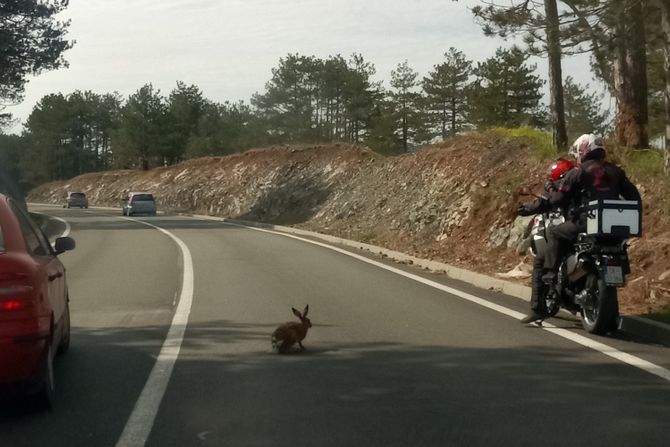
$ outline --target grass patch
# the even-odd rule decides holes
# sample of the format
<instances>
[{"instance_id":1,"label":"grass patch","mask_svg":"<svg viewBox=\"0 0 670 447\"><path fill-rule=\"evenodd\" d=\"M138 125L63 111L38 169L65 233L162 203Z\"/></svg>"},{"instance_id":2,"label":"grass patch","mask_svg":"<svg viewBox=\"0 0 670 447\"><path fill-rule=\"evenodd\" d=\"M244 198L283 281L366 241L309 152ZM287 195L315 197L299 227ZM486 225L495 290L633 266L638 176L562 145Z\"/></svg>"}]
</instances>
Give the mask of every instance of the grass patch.
<instances>
[{"instance_id":1,"label":"grass patch","mask_svg":"<svg viewBox=\"0 0 670 447\"><path fill-rule=\"evenodd\" d=\"M647 318L664 323L669 324L670 324L670 306L666 306L666 307L662 309L657 312L646 315L643 317Z\"/></svg>"},{"instance_id":2,"label":"grass patch","mask_svg":"<svg viewBox=\"0 0 670 447\"><path fill-rule=\"evenodd\" d=\"M665 216L670 216L670 177L664 173L664 151L656 149L635 149L614 144L607 144L607 159L623 168L630 179L635 183L640 183L652 193L651 197L654 201L654 207Z\"/></svg>"},{"instance_id":3,"label":"grass patch","mask_svg":"<svg viewBox=\"0 0 670 447\"><path fill-rule=\"evenodd\" d=\"M553 144L551 133L528 127L522 127L520 128L495 128L493 131L506 138L518 140L527 146L535 157L542 161L547 161L556 159L558 154Z\"/></svg>"},{"instance_id":4,"label":"grass patch","mask_svg":"<svg viewBox=\"0 0 670 447\"><path fill-rule=\"evenodd\" d=\"M634 176L640 178L659 177L664 176L663 168L664 162L663 151L650 149L652 150L634 150L628 153L628 155L624 161L624 164L628 171Z\"/></svg>"},{"instance_id":5,"label":"grass patch","mask_svg":"<svg viewBox=\"0 0 670 447\"><path fill-rule=\"evenodd\" d=\"M607 159L621 166L630 176L645 180L654 179L663 179L667 178L664 172L664 151L657 149L636 149L619 145L611 141L606 141L607 155Z\"/></svg>"}]
</instances>

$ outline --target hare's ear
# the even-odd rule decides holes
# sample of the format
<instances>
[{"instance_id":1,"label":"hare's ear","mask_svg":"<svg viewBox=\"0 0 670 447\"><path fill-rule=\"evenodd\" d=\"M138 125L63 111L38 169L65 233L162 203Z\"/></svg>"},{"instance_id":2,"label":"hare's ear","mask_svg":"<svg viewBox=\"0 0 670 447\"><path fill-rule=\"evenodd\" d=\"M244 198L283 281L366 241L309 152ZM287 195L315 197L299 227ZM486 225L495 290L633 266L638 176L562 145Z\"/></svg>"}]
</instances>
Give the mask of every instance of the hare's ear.
<instances>
[{"instance_id":1,"label":"hare's ear","mask_svg":"<svg viewBox=\"0 0 670 447\"><path fill-rule=\"evenodd\" d=\"M308 313L309 308L309 304L308 306L307 304L302 315L304 317L306 317Z\"/></svg>"},{"instance_id":2,"label":"hare's ear","mask_svg":"<svg viewBox=\"0 0 670 447\"><path fill-rule=\"evenodd\" d=\"M302 318L302 316L298 310L294 308L292 308L293 313L299 318Z\"/></svg>"}]
</instances>

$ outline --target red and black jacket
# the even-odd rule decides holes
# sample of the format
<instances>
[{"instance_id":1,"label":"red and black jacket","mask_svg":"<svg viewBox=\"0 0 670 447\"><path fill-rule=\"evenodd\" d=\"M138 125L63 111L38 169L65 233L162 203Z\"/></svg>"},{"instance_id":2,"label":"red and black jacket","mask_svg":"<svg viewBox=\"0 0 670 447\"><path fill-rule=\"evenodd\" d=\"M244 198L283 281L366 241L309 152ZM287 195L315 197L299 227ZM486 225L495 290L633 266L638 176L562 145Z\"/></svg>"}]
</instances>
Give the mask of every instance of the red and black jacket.
<instances>
[{"instance_id":1,"label":"red and black jacket","mask_svg":"<svg viewBox=\"0 0 670 447\"><path fill-rule=\"evenodd\" d=\"M636 187L631 183L622 169L611 163L601 160L587 160L577 168L568 172L557 190L548 195L548 207L560 207L568 209L568 218L576 222L584 223L586 219L585 205L594 200L618 200L622 197L626 200L633 200L641 202L641 197Z\"/></svg>"}]
</instances>

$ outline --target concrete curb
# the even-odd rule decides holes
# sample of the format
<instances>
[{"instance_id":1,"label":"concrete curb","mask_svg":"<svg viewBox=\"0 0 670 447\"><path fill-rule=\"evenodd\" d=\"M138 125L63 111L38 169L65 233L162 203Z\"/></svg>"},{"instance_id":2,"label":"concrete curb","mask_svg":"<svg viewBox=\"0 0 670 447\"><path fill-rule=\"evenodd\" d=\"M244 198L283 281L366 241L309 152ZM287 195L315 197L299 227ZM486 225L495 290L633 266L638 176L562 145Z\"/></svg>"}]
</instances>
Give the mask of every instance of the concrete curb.
<instances>
[{"instance_id":1,"label":"concrete curb","mask_svg":"<svg viewBox=\"0 0 670 447\"><path fill-rule=\"evenodd\" d=\"M462 281L482 289L496 291L529 302L531 293L530 287L481 274L440 262L423 259L400 252L369 244L296 228L270 224L211 216L180 213L182 215L208 220L234 223L259 228L270 229L289 234L316 238L323 241L356 249L360 249L383 256L398 262L417 266L436 273L442 273L453 279ZM637 316L621 316L619 323L619 330L670 347L670 325ZM93 209L119 211L121 208L99 207L89 207ZM58 205L50 204L28 203L28 205L51 206L59 207Z\"/></svg>"},{"instance_id":2,"label":"concrete curb","mask_svg":"<svg viewBox=\"0 0 670 447\"><path fill-rule=\"evenodd\" d=\"M630 333L643 338L651 340L665 346L670 346L670 325L646 318L635 316L622 316L619 321L619 329L624 332Z\"/></svg>"}]
</instances>

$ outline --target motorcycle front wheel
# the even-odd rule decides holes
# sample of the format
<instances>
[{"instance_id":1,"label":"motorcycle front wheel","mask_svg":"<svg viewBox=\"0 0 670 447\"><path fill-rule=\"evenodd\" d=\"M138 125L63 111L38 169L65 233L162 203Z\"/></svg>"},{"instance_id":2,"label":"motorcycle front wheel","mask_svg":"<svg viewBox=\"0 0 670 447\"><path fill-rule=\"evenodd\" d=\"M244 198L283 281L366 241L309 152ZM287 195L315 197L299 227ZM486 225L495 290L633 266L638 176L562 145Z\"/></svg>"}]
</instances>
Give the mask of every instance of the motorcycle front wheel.
<instances>
[{"instance_id":1,"label":"motorcycle front wheel","mask_svg":"<svg viewBox=\"0 0 670 447\"><path fill-rule=\"evenodd\" d=\"M582 324L585 330L590 333L600 335L604 334L611 330L615 324L618 312L617 288L607 286L602 278L595 274L590 274L586 282L586 286L588 289L588 294L582 305L581 314L581 318Z\"/></svg>"},{"instance_id":2,"label":"motorcycle front wheel","mask_svg":"<svg viewBox=\"0 0 670 447\"><path fill-rule=\"evenodd\" d=\"M544 301L544 305L547 317L548 318L554 317L558 313L560 309L560 301L558 297L554 291L552 291L550 287L544 284L539 290L540 296Z\"/></svg>"}]
</instances>

